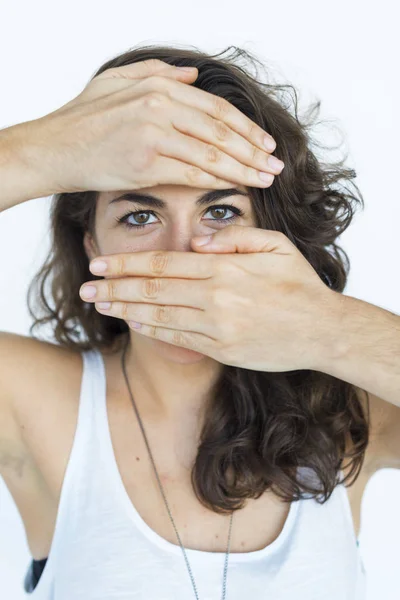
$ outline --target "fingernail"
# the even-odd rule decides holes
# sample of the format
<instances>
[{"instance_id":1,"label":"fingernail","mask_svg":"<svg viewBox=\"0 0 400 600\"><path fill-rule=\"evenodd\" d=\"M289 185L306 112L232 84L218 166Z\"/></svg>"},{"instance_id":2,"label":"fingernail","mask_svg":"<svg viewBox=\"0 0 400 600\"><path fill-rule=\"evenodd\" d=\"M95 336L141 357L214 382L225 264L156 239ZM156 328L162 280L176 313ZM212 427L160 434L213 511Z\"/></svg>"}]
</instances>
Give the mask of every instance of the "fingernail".
<instances>
[{"instance_id":1,"label":"fingernail","mask_svg":"<svg viewBox=\"0 0 400 600\"><path fill-rule=\"evenodd\" d=\"M274 177L271 173L263 172L260 171L259 174L260 179L264 182L269 183L270 183L273 181Z\"/></svg>"},{"instance_id":2,"label":"fingernail","mask_svg":"<svg viewBox=\"0 0 400 600\"><path fill-rule=\"evenodd\" d=\"M283 161L282 161L274 156L272 156L272 155L268 157L268 163L271 168L275 170L279 170L280 173L283 169L285 165L284 165Z\"/></svg>"},{"instance_id":3,"label":"fingernail","mask_svg":"<svg viewBox=\"0 0 400 600\"><path fill-rule=\"evenodd\" d=\"M266 135L264 138L264 145L266 149L270 151L274 151L276 147L276 143L271 137Z\"/></svg>"},{"instance_id":4,"label":"fingernail","mask_svg":"<svg viewBox=\"0 0 400 600\"><path fill-rule=\"evenodd\" d=\"M90 269L93 273L97 273L104 272L107 268L107 263L103 261L99 260L96 260L91 263L90 264Z\"/></svg>"},{"instance_id":5,"label":"fingernail","mask_svg":"<svg viewBox=\"0 0 400 600\"><path fill-rule=\"evenodd\" d=\"M101 309L106 310L110 308L111 306L111 302L100 302L95 304L97 305L96 306Z\"/></svg>"},{"instance_id":6,"label":"fingernail","mask_svg":"<svg viewBox=\"0 0 400 600\"><path fill-rule=\"evenodd\" d=\"M87 299L94 297L96 293L96 287L92 286L89 285L82 288L80 294L82 298Z\"/></svg>"}]
</instances>

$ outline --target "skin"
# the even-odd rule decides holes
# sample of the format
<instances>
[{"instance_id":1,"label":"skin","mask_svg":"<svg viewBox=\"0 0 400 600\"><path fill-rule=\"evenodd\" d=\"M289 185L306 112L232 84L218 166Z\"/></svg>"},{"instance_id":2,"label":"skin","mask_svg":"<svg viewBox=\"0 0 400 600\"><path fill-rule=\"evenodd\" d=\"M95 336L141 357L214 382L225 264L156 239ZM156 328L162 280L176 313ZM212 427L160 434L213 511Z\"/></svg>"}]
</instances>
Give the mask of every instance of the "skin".
<instances>
[{"instance_id":1,"label":"skin","mask_svg":"<svg viewBox=\"0 0 400 600\"><path fill-rule=\"evenodd\" d=\"M84 237L84 247L89 260L109 254L156 250L163 250L184 252L192 251L191 237L210 234L224 227L226 223L215 221L222 218L231 224L254 227L256 223L250 197L237 194L222 198L207 206L196 206L196 199L208 190L179 185L160 185L141 189L140 193L155 195L167 203L167 208L159 209L135 204L127 200L113 204L109 202L127 191L100 192L96 207L95 234L92 238L87 231ZM129 380L135 382L135 398L141 399L142 409L155 416L173 422L180 422L184 413L200 413L209 396L209 392L224 366L206 355L139 334L129 328L130 344L126 357L126 366ZM136 211L140 212L127 218L129 224L147 224L143 229L128 228L124 223L117 223L115 219ZM229 209L214 209L224 204L236 206L244 212L243 216L236 215ZM246 193L245 186L235 185L238 189ZM147 210L155 212L141 214ZM236 217L231 221L226 220L231 217Z\"/></svg>"}]
</instances>

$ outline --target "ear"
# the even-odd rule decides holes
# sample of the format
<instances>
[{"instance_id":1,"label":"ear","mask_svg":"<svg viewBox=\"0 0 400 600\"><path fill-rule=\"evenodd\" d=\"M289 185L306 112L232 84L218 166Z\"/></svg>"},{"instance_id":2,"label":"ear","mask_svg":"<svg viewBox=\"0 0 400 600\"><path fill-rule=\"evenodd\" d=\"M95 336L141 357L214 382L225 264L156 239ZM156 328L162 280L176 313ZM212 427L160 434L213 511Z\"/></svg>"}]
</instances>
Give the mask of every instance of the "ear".
<instances>
[{"instance_id":1,"label":"ear","mask_svg":"<svg viewBox=\"0 0 400 600\"><path fill-rule=\"evenodd\" d=\"M89 260L90 261L99 255L96 245L91 234L87 231L86 231L84 235L83 243L86 254Z\"/></svg>"}]
</instances>

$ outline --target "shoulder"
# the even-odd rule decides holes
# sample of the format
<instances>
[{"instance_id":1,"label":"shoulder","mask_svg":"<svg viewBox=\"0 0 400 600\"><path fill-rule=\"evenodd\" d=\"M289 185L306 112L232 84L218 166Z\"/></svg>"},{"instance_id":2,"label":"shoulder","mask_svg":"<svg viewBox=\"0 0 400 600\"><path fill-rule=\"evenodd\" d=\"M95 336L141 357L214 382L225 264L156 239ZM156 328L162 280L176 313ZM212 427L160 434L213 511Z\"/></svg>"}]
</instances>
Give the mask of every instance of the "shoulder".
<instances>
[{"instance_id":1,"label":"shoulder","mask_svg":"<svg viewBox=\"0 0 400 600\"><path fill-rule=\"evenodd\" d=\"M369 422L369 441L365 456L365 460L362 469L364 475L371 476L377 471L384 468L400 468L400 407L360 388L356 387L356 393L368 422Z\"/></svg>"},{"instance_id":2,"label":"shoulder","mask_svg":"<svg viewBox=\"0 0 400 600\"><path fill-rule=\"evenodd\" d=\"M15 333L0 332L0 369L2 386L3 406L7 404L7 431L0 431L1 451L1 463L6 472L2 471L2 475L12 477L16 465L23 460L25 465L37 466L48 444L57 436L60 423L65 423L65 419L70 418L72 405L78 403L83 368L81 353L51 343Z\"/></svg>"},{"instance_id":3,"label":"shoulder","mask_svg":"<svg viewBox=\"0 0 400 600\"><path fill-rule=\"evenodd\" d=\"M0 356L2 385L6 387L10 402L14 413L19 416L23 416L33 409L38 409L40 403L52 402L50 393L69 390L82 376L82 359L81 352L77 352L62 346L30 337L13 333L0 332Z\"/></svg>"}]
</instances>

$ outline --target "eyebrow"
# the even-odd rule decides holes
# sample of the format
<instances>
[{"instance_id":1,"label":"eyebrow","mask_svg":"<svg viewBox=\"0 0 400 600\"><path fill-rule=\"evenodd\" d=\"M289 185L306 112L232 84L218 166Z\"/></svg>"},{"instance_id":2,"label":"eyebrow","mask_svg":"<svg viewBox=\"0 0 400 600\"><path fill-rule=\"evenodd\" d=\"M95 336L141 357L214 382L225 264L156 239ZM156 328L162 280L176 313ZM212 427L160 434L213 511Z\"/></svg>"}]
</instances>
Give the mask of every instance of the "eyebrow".
<instances>
[{"instance_id":1,"label":"eyebrow","mask_svg":"<svg viewBox=\"0 0 400 600\"><path fill-rule=\"evenodd\" d=\"M120 202L124 200L137 203L144 206L150 206L159 209L167 208L168 203L158 197L134 191L132 192L128 192L115 198L109 202L109 205ZM215 189L207 192L200 196L196 201L196 205L201 206L208 205L223 198L234 195L240 195L248 197L248 194L236 188L231 188L227 189Z\"/></svg>"}]
</instances>

